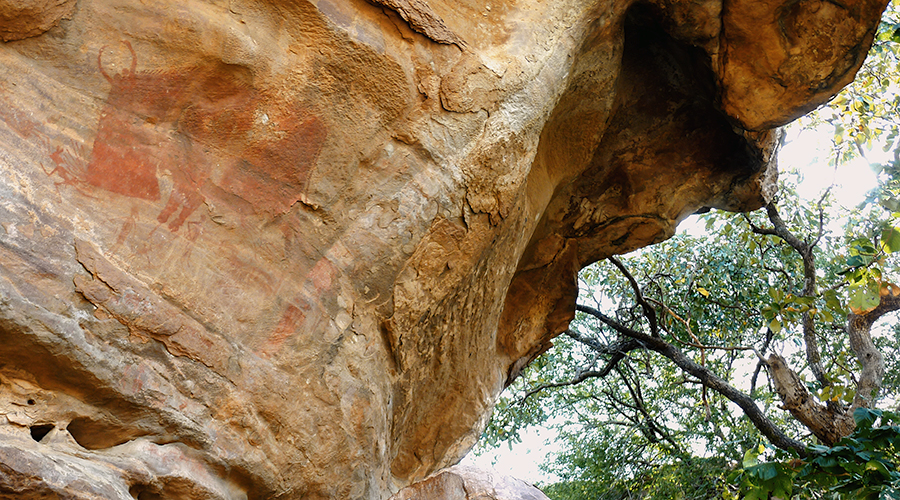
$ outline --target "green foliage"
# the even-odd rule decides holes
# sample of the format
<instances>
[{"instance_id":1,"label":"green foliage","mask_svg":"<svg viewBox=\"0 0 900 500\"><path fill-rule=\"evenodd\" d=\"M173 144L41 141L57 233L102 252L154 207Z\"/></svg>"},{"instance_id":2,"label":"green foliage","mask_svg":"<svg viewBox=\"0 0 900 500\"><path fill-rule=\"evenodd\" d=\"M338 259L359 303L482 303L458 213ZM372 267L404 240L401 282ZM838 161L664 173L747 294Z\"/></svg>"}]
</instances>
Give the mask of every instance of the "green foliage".
<instances>
[{"instance_id":1,"label":"green foliage","mask_svg":"<svg viewBox=\"0 0 900 500\"><path fill-rule=\"evenodd\" d=\"M745 499L767 499L769 494L786 499L792 498L795 494L799 498L818 498L824 495L835 495L839 498L871 499L875 500L900 499L900 425L900 414L860 408L853 413L857 427L854 432L831 447L817 446L810 447L816 454L807 461L772 462L758 463L757 455L748 452L741 469L733 473L728 479L736 484Z\"/></svg>"},{"instance_id":2,"label":"green foliage","mask_svg":"<svg viewBox=\"0 0 900 500\"><path fill-rule=\"evenodd\" d=\"M694 458L692 459L654 467L633 478L617 481L612 484L601 483L587 477L540 486L547 496L555 500L621 500L637 498L653 500L720 498L728 493L727 479L733 468L724 459L718 458L706 459Z\"/></svg>"},{"instance_id":3,"label":"green foliage","mask_svg":"<svg viewBox=\"0 0 900 500\"><path fill-rule=\"evenodd\" d=\"M882 277L898 275L892 256L895 219L885 211L859 211L845 215L836 235L826 231L818 245L819 293L803 296L802 261L781 239L754 234L742 215L716 213L704 216L710 232L702 236L681 233L651 249L621 259L641 285L643 295L669 307L656 309L661 335L730 383L751 394L764 412L790 435L801 439L804 429L779 407L779 398L765 383L764 369L752 384L757 361L752 351L700 349L691 346L750 346L789 354L792 365L804 368L801 328L804 313L811 314L819 329L824 368L832 385L821 387L812 380L807 385L820 402L849 403L854 396L856 364L842 329L861 282L883 283ZM752 455L762 437L735 405L703 387L663 357L643 350L632 351L605 377L590 378L579 384L529 392L541 386L564 383L581 371L603 369L608 358L563 335L552 350L540 358L504 393L483 443L498 443L535 424L556 429L562 450L543 466L562 480L545 488L553 499L613 499L641 492L644 498L718 498L729 495L721 478ZM651 328L628 281L610 262L601 262L582 271L580 303L610 312L621 324L647 332ZM785 462L770 462L784 454L768 448L765 463L745 466L743 479L757 481L759 495L798 494ZM792 185L799 177L788 172L782 190L783 219L799 238L815 240L820 211L798 199ZM570 329L611 346L624 339L594 318L579 312ZM720 471L694 470L689 482L676 480L678 468L715 458L724 464ZM884 397L895 397L900 363L888 357ZM883 353L899 350L898 336L886 331L874 339ZM834 213L834 198L822 197L825 214ZM757 226L765 226L764 214L750 214L750 221Z\"/></svg>"},{"instance_id":4,"label":"green foliage","mask_svg":"<svg viewBox=\"0 0 900 500\"><path fill-rule=\"evenodd\" d=\"M604 363L593 351L563 335L555 341L556 346L531 366L504 394L485 436L485 443L495 443L507 436L516 436L523 427L541 423L556 429L564 449L546 468L565 480L551 491L570 491L551 498L602 498L599 492L651 490L645 480L664 477L658 472L676 470L678 465L712 457L734 462L760 438L751 423L725 399L710 391L704 401L702 387L663 357L647 351L634 351L605 378L591 378L578 385L542 391L525 398L528 391L538 386L571 380L577 367L600 369ZM766 343L768 319L760 311L769 306L787 326L778 335L777 342L788 341L802 311L807 310L821 298L804 298L795 291L786 293L758 277L770 274L765 268L777 262L769 254L781 254L781 249L755 245L749 254L739 241L755 242L756 238L738 216L710 215L711 224L722 230L703 238L683 233L647 252L642 252L623 260L641 282L647 284L643 293L676 309L678 316L660 311L659 321L677 342L729 346ZM634 302L634 294L627 280L607 261L583 270L581 303L613 311L618 321L635 328L649 330L649 325ZM704 364L737 385L746 385L756 362L751 351L706 351ZM622 339L592 317L579 313L570 328L610 345ZM775 395L757 386L758 401L765 407L776 405ZM772 412L775 419L788 428L795 424L782 413ZM678 344L698 362L704 357L699 350ZM686 488L683 498L717 498L718 494L706 497ZM789 253L781 265L791 268L799 265ZM832 304L838 322L846 317L841 306ZM707 476L694 474L694 479L711 482L722 474ZM842 300L832 293L831 302Z\"/></svg>"},{"instance_id":5,"label":"green foliage","mask_svg":"<svg viewBox=\"0 0 900 500\"><path fill-rule=\"evenodd\" d=\"M729 476L729 480L738 484L745 500L756 500L761 499L765 500L773 496L784 499L790 499L793 494L793 484L794 476L790 468L779 462L759 463L758 457L765 451L765 447L761 444L756 447L748 449L743 458L742 463L743 468L736 471ZM727 499L736 498L730 490L722 496Z\"/></svg>"},{"instance_id":6,"label":"green foliage","mask_svg":"<svg viewBox=\"0 0 900 500\"><path fill-rule=\"evenodd\" d=\"M847 256L845 260L846 269L841 272L850 288L849 309L859 314L872 310L879 305L881 290L886 287L896 287L896 285L883 281L885 259L888 254L896 252L900 247L900 230L887 225L881 232L881 241L875 242L867 237L857 238L849 242Z\"/></svg>"}]
</instances>

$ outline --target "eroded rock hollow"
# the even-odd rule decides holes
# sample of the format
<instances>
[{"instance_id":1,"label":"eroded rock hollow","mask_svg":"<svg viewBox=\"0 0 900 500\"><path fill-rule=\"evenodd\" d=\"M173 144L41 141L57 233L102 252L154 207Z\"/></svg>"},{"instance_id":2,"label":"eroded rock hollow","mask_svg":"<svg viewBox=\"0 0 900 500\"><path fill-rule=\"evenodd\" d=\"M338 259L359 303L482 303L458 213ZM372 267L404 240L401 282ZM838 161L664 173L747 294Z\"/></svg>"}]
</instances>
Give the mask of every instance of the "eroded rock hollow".
<instances>
[{"instance_id":1,"label":"eroded rock hollow","mask_svg":"<svg viewBox=\"0 0 900 500\"><path fill-rule=\"evenodd\" d=\"M0 0L0 498L383 499L461 458L479 436L499 392L566 327L574 312L576 272L587 263L665 239L685 216L705 207L745 211L762 205L773 189L777 127L822 103L853 78L871 42L885 0L654 0L270 0Z\"/></svg>"}]
</instances>

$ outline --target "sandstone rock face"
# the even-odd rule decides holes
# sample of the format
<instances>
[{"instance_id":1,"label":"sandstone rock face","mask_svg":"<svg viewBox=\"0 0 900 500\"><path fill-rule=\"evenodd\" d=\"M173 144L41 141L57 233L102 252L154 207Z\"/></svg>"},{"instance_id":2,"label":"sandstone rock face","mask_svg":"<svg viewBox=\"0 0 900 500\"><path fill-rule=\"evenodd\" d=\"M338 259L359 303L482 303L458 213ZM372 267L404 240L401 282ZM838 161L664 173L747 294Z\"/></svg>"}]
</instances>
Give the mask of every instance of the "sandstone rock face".
<instances>
[{"instance_id":1,"label":"sandstone rock face","mask_svg":"<svg viewBox=\"0 0 900 500\"><path fill-rule=\"evenodd\" d=\"M330 498L383 499L457 461L475 442L499 392L573 317L576 271L589 262L665 239L685 216L706 206L740 211L760 206L773 190L776 127L822 102L852 79L868 47L885 1L658 0L640 3L624 0L227 0L38 0L0 3L0 184L0 498Z\"/></svg>"},{"instance_id":2,"label":"sandstone rock face","mask_svg":"<svg viewBox=\"0 0 900 500\"><path fill-rule=\"evenodd\" d=\"M4 42L26 38L39 35L58 25L63 18L70 18L75 8L76 0L0 0L0 39Z\"/></svg>"}]
</instances>

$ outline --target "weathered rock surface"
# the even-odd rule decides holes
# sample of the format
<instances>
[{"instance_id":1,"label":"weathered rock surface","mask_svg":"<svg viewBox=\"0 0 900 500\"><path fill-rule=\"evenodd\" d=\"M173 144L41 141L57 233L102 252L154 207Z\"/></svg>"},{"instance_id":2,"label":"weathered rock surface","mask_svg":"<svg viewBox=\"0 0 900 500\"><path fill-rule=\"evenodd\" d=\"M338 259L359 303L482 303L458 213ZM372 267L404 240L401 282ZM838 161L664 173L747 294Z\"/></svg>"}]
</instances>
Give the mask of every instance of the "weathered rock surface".
<instances>
[{"instance_id":1,"label":"weathered rock surface","mask_svg":"<svg viewBox=\"0 0 900 500\"><path fill-rule=\"evenodd\" d=\"M402 489L388 500L390 500L549 500L540 490L524 481L473 467L456 465L442 470L430 477Z\"/></svg>"},{"instance_id":2,"label":"weathered rock surface","mask_svg":"<svg viewBox=\"0 0 900 500\"><path fill-rule=\"evenodd\" d=\"M0 0L0 40L5 41L18 40L39 35L58 25L61 20L70 18L75 8L76 0Z\"/></svg>"},{"instance_id":3,"label":"weathered rock surface","mask_svg":"<svg viewBox=\"0 0 900 500\"><path fill-rule=\"evenodd\" d=\"M641 3L613 0L371 0L102 0L0 2L0 138L0 498L384 498L458 460L478 437L498 392L566 326L573 313L576 271L589 262L665 239L681 219L704 206L743 211L760 206L773 189L775 128L822 102L852 79L865 54L885 1L659 0Z\"/></svg>"}]
</instances>

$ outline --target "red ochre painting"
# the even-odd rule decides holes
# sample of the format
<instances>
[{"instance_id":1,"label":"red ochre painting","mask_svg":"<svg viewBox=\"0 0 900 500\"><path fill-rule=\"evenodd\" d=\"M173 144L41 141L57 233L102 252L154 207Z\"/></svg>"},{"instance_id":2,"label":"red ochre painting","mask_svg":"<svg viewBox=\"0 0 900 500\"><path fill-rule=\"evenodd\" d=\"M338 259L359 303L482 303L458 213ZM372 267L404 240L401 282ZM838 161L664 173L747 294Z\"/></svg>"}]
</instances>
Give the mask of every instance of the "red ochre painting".
<instances>
[{"instance_id":1,"label":"red ochre painting","mask_svg":"<svg viewBox=\"0 0 900 500\"><path fill-rule=\"evenodd\" d=\"M122 42L132 57L130 67L115 74L108 73L103 64L104 48L98 52L97 66L112 88L100 114L97 133L84 174L84 183L121 195L156 202L162 198L160 176L169 173L172 187L157 219L176 232L207 197L221 198L227 204L238 198L258 212L283 213L305 192L310 174L328 133L320 119L296 105L271 106L252 85L252 76L247 68L215 62L160 71L137 72L137 55L128 41Z\"/></svg>"}]
</instances>

